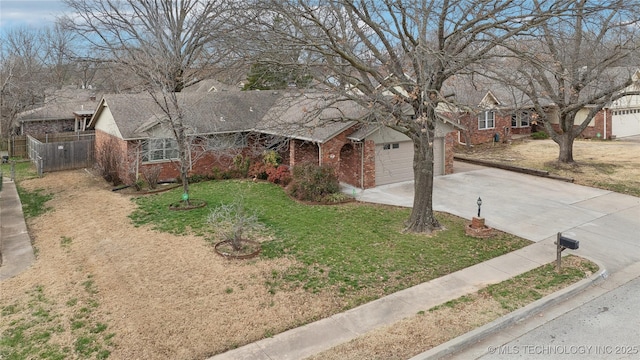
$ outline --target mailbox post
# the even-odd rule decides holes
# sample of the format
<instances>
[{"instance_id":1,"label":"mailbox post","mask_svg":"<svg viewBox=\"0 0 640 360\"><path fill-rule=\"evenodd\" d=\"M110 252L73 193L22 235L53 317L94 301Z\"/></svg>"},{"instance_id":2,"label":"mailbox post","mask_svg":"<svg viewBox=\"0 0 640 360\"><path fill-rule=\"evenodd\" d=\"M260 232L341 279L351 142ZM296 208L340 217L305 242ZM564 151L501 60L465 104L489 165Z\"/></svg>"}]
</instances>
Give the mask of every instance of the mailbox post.
<instances>
[{"instance_id":1,"label":"mailbox post","mask_svg":"<svg viewBox=\"0 0 640 360\"><path fill-rule=\"evenodd\" d=\"M556 268L557 272L561 272L561 255L562 251L566 249L575 250L579 249L579 241L565 237L558 231L556 243L557 247L557 251Z\"/></svg>"}]
</instances>

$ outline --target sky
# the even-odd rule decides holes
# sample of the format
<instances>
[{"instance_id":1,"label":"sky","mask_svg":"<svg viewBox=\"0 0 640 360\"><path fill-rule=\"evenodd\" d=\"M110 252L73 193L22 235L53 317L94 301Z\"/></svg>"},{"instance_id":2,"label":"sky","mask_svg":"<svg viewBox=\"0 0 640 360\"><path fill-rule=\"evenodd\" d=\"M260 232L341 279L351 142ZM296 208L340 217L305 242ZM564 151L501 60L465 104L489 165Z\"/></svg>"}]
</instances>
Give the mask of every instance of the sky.
<instances>
[{"instance_id":1,"label":"sky","mask_svg":"<svg viewBox=\"0 0 640 360\"><path fill-rule=\"evenodd\" d=\"M62 0L0 0L0 28L1 32L5 32L8 28L25 26L30 27L39 28L53 25L55 21L55 17L65 12L66 8Z\"/></svg>"}]
</instances>

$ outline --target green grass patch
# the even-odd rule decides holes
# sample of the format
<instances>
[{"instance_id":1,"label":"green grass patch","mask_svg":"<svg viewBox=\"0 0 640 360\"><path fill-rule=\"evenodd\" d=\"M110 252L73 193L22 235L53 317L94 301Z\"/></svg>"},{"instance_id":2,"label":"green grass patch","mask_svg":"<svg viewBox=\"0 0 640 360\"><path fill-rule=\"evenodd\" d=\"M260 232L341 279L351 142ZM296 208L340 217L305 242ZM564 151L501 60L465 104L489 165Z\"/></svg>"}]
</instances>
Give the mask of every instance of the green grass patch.
<instances>
[{"instance_id":1,"label":"green grass patch","mask_svg":"<svg viewBox=\"0 0 640 360\"><path fill-rule=\"evenodd\" d=\"M53 209L50 207L46 206L46 202L53 198L53 194L47 194L44 189L37 189L33 191L29 191L17 185L18 192L22 206L23 212L25 219L33 218L43 214Z\"/></svg>"},{"instance_id":2,"label":"green grass patch","mask_svg":"<svg viewBox=\"0 0 640 360\"><path fill-rule=\"evenodd\" d=\"M593 184L593 186L603 189L613 191L619 193L626 194L638 197L640 197L640 181L615 182L598 181Z\"/></svg>"},{"instance_id":3,"label":"green grass patch","mask_svg":"<svg viewBox=\"0 0 640 360\"><path fill-rule=\"evenodd\" d=\"M466 220L440 212L438 219L446 229L430 236L403 233L403 223L409 217L410 209L357 203L338 205L305 205L290 199L281 188L273 184L235 181L214 181L191 185L191 197L208 201L208 207L184 212L169 210L168 205L180 197L180 190L134 199L140 207L130 216L135 225L150 224L155 229L176 234L192 233L207 236L210 231L206 219L212 208L233 202L238 196L242 196L248 211L256 211L274 239L263 243L262 256L268 258L289 256L299 261L301 266L271 275L266 284L272 294L279 290L300 287L313 292L333 287L346 296L363 290L364 297L352 300L353 305L453 272L528 245L529 241L502 233L489 240L476 239L465 235Z\"/></svg>"},{"instance_id":4,"label":"green grass patch","mask_svg":"<svg viewBox=\"0 0 640 360\"><path fill-rule=\"evenodd\" d=\"M548 264L495 285L491 285L480 291L480 294L486 294L499 302L504 309L512 311L539 299L548 294L558 290L585 278L585 274L593 274L598 270L598 266L591 262L587 261L577 261L580 259L571 255L563 258L563 268L560 273L556 272L555 263Z\"/></svg>"},{"instance_id":5,"label":"green grass patch","mask_svg":"<svg viewBox=\"0 0 640 360\"><path fill-rule=\"evenodd\" d=\"M115 334L103 334L108 327L105 323L100 322L80 303L94 301L91 297L80 299L74 298L64 303L64 308L73 310L70 319L57 312L58 308L54 302L47 298L44 286L38 285L29 290L23 300L15 304L3 306L0 321L0 359L52 359L89 358L106 359L110 353L110 348L114 346L112 339ZM73 348L58 342L60 338L53 334L66 334L75 339Z\"/></svg>"},{"instance_id":6,"label":"green grass patch","mask_svg":"<svg viewBox=\"0 0 640 360\"><path fill-rule=\"evenodd\" d=\"M496 301L500 306L502 310L495 313L494 317L487 319L485 323L492 321L499 316L516 310L554 292L558 291L590 276L598 271L598 265L588 260L571 255L563 258L563 269L559 274L555 269L555 262L537 268L500 283L488 286L475 293L459 297L429 309L428 312L435 312L447 309L458 311L472 305L477 301L489 299ZM421 311L419 315L425 313Z\"/></svg>"},{"instance_id":7,"label":"green grass patch","mask_svg":"<svg viewBox=\"0 0 640 360\"><path fill-rule=\"evenodd\" d=\"M34 164L30 161L21 160L23 161L16 161L14 170L15 172L15 176L14 180L17 182L28 179L38 177L37 172ZM9 163L0 165L4 178L11 178L11 164Z\"/></svg>"},{"instance_id":8,"label":"green grass patch","mask_svg":"<svg viewBox=\"0 0 640 360\"><path fill-rule=\"evenodd\" d=\"M66 236L62 236L60 240L61 247L66 248L67 248L71 245L72 241L72 238Z\"/></svg>"}]
</instances>

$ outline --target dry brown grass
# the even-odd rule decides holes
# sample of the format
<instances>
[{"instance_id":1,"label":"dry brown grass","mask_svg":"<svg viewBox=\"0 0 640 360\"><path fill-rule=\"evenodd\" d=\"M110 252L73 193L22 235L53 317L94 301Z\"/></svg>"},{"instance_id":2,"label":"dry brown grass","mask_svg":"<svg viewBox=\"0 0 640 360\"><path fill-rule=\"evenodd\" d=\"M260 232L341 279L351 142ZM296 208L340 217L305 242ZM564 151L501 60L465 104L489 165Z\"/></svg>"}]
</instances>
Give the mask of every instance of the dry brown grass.
<instances>
[{"instance_id":1,"label":"dry brown grass","mask_svg":"<svg viewBox=\"0 0 640 360\"><path fill-rule=\"evenodd\" d=\"M456 149L458 153L467 157L498 162L511 165L546 170L553 174L574 179L575 183L583 185L601 188L636 196L640 196L640 142L620 141L576 140L574 144L574 158L577 166L557 166L558 145L551 140L535 140L525 139L516 141L509 145L505 144L493 145L491 144L476 146L470 150L463 148Z\"/></svg>"},{"instance_id":2,"label":"dry brown grass","mask_svg":"<svg viewBox=\"0 0 640 360\"><path fill-rule=\"evenodd\" d=\"M44 178L25 181L21 185L27 189L45 188L56 196L47 204L55 209L29 222L28 226L35 246L38 250L38 259L32 267L20 275L2 282L1 307L13 304L26 304L29 300L28 291L37 285L43 285L46 298L55 302L54 312L64 318L74 318L70 308L64 304L71 299L83 297L86 291L81 284L91 275L98 293L94 296L99 304L93 316L99 321L109 325L108 332L115 333L112 359L191 359L202 358L247 343L338 311L344 305L338 297L325 293L312 294L302 291L269 293L265 283L273 270L281 272L293 265L289 259L229 261L217 256L202 238L191 236L175 236L154 231L146 227L135 228L127 217L135 206L128 197L109 191L107 184L83 171L48 173ZM73 338L65 337L56 341L72 346ZM61 246L62 236L71 240L67 245ZM9 324L0 324L0 332Z\"/></svg>"}]
</instances>

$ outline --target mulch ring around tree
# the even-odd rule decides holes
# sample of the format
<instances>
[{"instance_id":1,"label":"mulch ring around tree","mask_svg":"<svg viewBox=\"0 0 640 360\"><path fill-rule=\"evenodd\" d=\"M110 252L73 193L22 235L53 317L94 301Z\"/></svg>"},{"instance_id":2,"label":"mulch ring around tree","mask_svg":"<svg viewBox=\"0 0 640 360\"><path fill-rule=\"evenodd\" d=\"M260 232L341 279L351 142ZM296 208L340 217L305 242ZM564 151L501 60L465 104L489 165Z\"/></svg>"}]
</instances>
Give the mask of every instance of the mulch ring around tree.
<instances>
[{"instance_id":1,"label":"mulch ring around tree","mask_svg":"<svg viewBox=\"0 0 640 360\"><path fill-rule=\"evenodd\" d=\"M227 240L219 242L214 245L214 249L217 254L225 258L230 259L248 259L253 258L259 255L261 251L261 244L256 241L245 239L239 240L241 246L239 250L234 249L232 245L230 240Z\"/></svg>"},{"instance_id":2,"label":"mulch ring around tree","mask_svg":"<svg viewBox=\"0 0 640 360\"><path fill-rule=\"evenodd\" d=\"M200 208L204 207L208 204L205 200L195 199L191 199L187 201L181 201L169 204L169 209L178 211L179 210L188 210Z\"/></svg>"}]
</instances>

